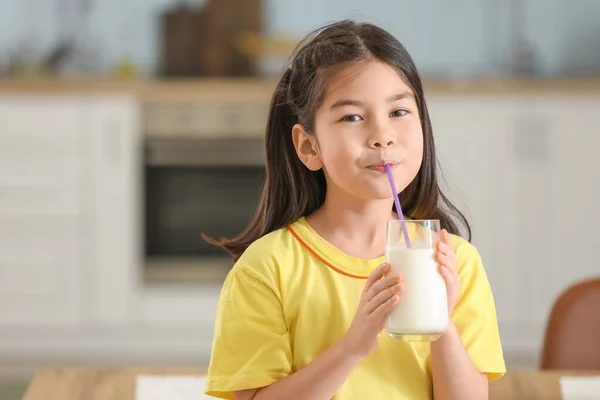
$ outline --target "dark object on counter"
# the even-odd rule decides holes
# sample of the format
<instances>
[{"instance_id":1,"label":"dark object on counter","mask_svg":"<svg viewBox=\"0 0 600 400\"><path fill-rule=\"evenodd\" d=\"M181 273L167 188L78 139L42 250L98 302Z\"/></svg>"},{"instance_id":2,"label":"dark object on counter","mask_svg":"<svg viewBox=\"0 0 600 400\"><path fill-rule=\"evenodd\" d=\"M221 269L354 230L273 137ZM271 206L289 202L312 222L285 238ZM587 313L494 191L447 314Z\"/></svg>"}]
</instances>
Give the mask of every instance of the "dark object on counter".
<instances>
[{"instance_id":1,"label":"dark object on counter","mask_svg":"<svg viewBox=\"0 0 600 400\"><path fill-rule=\"evenodd\" d=\"M45 58L43 62L44 68L47 73L54 75L58 73L60 69L62 64L71 56L74 51L75 47L73 43L68 40L63 40L56 45L49 53Z\"/></svg>"},{"instance_id":2,"label":"dark object on counter","mask_svg":"<svg viewBox=\"0 0 600 400\"><path fill-rule=\"evenodd\" d=\"M162 16L162 75L172 77L177 77L201 75L206 73L206 67L203 65L206 41L204 38L204 31L206 24L206 15L205 11L191 10L176 10L168 12Z\"/></svg>"},{"instance_id":3,"label":"dark object on counter","mask_svg":"<svg viewBox=\"0 0 600 400\"><path fill-rule=\"evenodd\" d=\"M198 9L187 6L181 6L176 9L166 12L161 18L162 48L162 62L161 75L167 77L227 76L250 76L254 75L252 59L239 51L239 43L244 34L261 34L262 16L261 0L209 0L204 8Z\"/></svg>"}]
</instances>

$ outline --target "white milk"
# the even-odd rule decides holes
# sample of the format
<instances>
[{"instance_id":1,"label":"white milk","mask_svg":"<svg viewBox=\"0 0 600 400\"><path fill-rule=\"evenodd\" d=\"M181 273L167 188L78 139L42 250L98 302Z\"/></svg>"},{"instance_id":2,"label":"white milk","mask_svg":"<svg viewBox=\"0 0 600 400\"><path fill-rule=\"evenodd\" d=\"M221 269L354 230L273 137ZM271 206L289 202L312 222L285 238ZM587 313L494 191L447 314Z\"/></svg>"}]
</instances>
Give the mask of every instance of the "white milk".
<instances>
[{"instance_id":1,"label":"white milk","mask_svg":"<svg viewBox=\"0 0 600 400\"><path fill-rule=\"evenodd\" d=\"M437 339L446 329L448 324L448 311L446 287L443 278L438 271L438 265L434 258L434 251L430 248L414 248L408 249L402 246L389 246L386 252L386 260L391 266L390 274L403 276L404 291L401 295L400 300L387 318L386 329L393 338L405 341L428 341Z\"/></svg>"}]
</instances>

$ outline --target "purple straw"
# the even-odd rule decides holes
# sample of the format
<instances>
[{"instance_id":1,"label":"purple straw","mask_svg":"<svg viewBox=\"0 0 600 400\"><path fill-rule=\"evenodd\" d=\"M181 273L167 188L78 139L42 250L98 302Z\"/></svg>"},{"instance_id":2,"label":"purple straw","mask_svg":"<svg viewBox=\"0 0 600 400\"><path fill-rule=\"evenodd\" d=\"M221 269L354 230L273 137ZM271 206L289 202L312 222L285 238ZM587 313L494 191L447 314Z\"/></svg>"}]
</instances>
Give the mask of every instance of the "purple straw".
<instances>
[{"instance_id":1,"label":"purple straw","mask_svg":"<svg viewBox=\"0 0 600 400\"><path fill-rule=\"evenodd\" d=\"M390 165L386 163L385 167L388 177L394 200L396 206L396 210L400 220L406 242L407 248L411 248L411 245L403 215L403 214L398 196Z\"/></svg>"}]
</instances>

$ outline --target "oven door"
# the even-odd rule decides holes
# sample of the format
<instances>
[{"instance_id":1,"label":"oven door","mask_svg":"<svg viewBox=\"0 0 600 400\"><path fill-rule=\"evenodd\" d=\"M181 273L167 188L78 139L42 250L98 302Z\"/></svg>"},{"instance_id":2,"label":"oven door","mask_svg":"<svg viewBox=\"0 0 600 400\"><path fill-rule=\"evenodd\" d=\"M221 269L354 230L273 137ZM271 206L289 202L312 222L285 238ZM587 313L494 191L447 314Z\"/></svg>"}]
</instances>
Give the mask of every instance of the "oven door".
<instances>
[{"instance_id":1,"label":"oven door","mask_svg":"<svg viewBox=\"0 0 600 400\"><path fill-rule=\"evenodd\" d=\"M217 239L235 237L247 227L256 210L265 178L264 155L264 141L257 138L235 138L219 139L215 138L173 139L150 139L146 142L144 191L145 209L145 252L146 260L144 274L146 281L163 283L182 282L188 283L221 280L225 277L232 265L232 258L223 249L203 241L202 233Z\"/></svg>"}]
</instances>

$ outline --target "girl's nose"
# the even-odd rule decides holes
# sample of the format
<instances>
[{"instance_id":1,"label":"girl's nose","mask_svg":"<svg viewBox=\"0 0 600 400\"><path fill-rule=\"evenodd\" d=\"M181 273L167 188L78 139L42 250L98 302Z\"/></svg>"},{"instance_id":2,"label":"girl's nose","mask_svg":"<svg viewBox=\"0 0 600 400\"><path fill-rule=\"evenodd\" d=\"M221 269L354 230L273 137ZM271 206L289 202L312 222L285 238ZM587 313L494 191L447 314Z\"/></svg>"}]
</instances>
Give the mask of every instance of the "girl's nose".
<instances>
[{"instance_id":1,"label":"girl's nose","mask_svg":"<svg viewBox=\"0 0 600 400\"><path fill-rule=\"evenodd\" d=\"M377 127L369 139L368 144L370 148L384 148L392 146L396 144L396 139L391 128L387 127L385 128L381 127Z\"/></svg>"}]
</instances>

